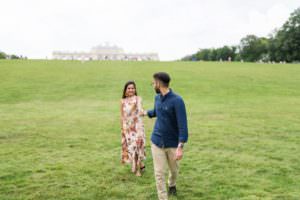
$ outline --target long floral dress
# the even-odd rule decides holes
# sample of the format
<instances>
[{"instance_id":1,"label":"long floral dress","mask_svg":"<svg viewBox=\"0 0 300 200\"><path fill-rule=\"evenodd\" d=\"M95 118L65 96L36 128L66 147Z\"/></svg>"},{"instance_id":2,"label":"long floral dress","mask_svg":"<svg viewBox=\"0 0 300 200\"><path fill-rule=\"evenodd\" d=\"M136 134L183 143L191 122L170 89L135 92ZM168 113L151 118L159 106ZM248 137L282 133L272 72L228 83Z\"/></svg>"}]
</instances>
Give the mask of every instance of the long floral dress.
<instances>
[{"instance_id":1,"label":"long floral dress","mask_svg":"<svg viewBox=\"0 0 300 200\"><path fill-rule=\"evenodd\" d=\"M121 115L122 137L122 150L121 159L122 163L127 163L132 164L132 169L136 169L137 166L141 166L141 162L145 159L145 136L143 120L139 115L140 112L143 112L142 105L142 98L138 96L131 96L133 97L128 97L121 100Z\"/></svg>"}]
</instances>

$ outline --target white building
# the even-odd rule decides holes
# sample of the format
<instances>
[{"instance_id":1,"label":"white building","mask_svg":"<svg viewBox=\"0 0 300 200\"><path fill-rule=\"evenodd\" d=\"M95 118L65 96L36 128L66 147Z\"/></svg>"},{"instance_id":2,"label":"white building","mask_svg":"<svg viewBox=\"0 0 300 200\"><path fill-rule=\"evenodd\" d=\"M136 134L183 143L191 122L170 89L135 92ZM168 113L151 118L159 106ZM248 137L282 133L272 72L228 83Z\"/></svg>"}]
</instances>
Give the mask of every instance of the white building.
<instances>
[{"instance_id":1,"label":"white building","mask_svg":"<svg viewBox=\"0 0 300 200\"><path fill-rule=\"evenodd\" d=\"M113 45L113 46L107 43L104 45L99 45L91 49L90 52L78 52L58 51L54 51L52 55L53 59L64 60L126 60L145 61L155 61L159 60L158 54L156 53L125 53L123 49L117 46Z\"/></svg>"}]
</instances>

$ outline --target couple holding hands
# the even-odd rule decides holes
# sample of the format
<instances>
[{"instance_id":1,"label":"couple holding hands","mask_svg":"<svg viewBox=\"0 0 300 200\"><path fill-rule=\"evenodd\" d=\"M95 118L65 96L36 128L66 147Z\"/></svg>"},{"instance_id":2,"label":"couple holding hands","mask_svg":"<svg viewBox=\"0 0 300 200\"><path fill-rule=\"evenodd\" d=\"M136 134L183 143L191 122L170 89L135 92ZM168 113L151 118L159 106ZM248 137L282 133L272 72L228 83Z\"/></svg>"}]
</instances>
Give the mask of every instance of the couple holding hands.
<instances>
[{"instance_id":1,"label":"couple holding hands","mask_svg":"<svg viewBox=\"0 0 300 200\"><path fill-rule=\"evenodd\" d=\"M145 134L143 121L142 117L147 116L151 118L157 117L155 123L151 137L151 149L153 161L157 192L159 200L164 200L168 199L168 195L177 195L176 184L176 179L178 175L179 167L179 160L181 160L183 156L183 149L184 145L187 141L188 137L187 118L185 106L183 99L169 88L170 78L169 74L162 72L158 72L153 75L152 85L156 93L154 107L152 110L145 111L142 106L142 98L137 95L137 89L134 81L129 81L125 84L121 101L121 119L122 141L122 147L121 162L131 164L131 170L137 176L141 176L145 169L145 165L143 161L145 158ZM167 191L165 179L165 174L167 167L169 172L168 183L168 191Z\"/></svg>"}]
</instances>

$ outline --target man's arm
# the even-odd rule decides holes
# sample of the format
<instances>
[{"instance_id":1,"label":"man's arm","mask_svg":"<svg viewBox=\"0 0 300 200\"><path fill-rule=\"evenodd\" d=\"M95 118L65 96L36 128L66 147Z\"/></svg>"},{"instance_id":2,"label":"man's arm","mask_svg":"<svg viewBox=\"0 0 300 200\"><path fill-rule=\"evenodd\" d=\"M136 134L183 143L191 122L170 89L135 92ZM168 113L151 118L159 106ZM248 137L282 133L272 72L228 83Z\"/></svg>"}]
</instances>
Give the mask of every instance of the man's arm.
<instances>
[{"instance_id":1,"label":"man's arm","mask_svg":"<svg viewBox=\"0 0 300 200\"><path fill-rule=\"evenodd\" d=\"M185 106L183 99L180 98L176 101L175 106L175 111L178 128L179 136L179 143L186 143L188 139L188 133L187 120L187 116Z\"/></svg>"},{"instance_id":2,"label":"man's arm","mask_svg":"<svg viewBox=\"0 0 300 200\"><path fill-rule=\"evenodd\" d=\"M188 135L187 120L186 111L184 102L180 97L175 104L175 111L178 128L179 134L179 142L178 146L176 150L176 155L175 159L177 160L181 160L183 156L183 147L184 143L186 143L188 139Z\"/></svg>"},{"instance_id":3,"label":"man's arm","mask_svg":"<svg viewBox=\"0 0 300 200\"><path fill-rule=\"evenodd\" d=\"M154 103L154 108L152 110L148 110L147 113L144 114L147 114L149 118L153 118L156 117L156 105L155 107L156 101L156 97Z\"/></svg>"}]
</instances>

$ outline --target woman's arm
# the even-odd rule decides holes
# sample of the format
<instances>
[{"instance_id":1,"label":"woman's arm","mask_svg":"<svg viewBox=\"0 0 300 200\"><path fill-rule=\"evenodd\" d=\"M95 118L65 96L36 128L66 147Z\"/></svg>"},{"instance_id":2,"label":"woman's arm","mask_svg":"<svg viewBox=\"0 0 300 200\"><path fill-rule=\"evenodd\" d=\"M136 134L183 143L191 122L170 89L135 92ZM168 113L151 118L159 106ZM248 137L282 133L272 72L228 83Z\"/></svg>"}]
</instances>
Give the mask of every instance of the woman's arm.
<instances>
[{"instance_id":1,"label":"woman's arm","mask_svg":"<svg viewBox=\"0 0 300 200\"><path fill-rule=\"evenodd\" d=\"M123 132L124 116L123 105L123 101L121 98L120 105L120 121L121 129Z\"/></svg>"},{"instance_id":2,"label":"woman's arm","mask_svg":"<svg viewBox=\"0 0 300 200\"><path fill-rule=\"evenodd\" d=\"M144 110L142 104L142 98L138 96L137 99L137 107L138 113L144 113Z\"/></svg>"}]
</instances>

